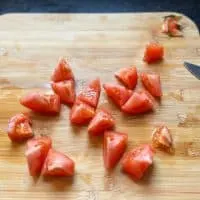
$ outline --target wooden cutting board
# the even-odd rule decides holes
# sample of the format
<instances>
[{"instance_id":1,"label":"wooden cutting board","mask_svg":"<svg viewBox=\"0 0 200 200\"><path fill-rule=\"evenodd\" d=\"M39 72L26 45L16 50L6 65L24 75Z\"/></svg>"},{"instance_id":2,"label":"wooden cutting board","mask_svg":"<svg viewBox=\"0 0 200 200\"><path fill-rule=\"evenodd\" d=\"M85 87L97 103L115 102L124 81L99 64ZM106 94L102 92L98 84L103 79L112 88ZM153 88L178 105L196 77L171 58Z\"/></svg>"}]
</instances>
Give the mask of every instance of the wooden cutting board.
<instances>
[{"instance_id":1,"label":"wooden cutting board","mask_svg":"<svg viewBox=\"0 0 200 200\"><path fill-rule=\"evenodd\" d=\"M109 199L132 200L156 200L177 200L200 199L200 82L191 75L183 66L183 61L190 61L200 65L200 43L198 29L191 20L183 16L184 38L171 38L159 32L160 27L163 17L172 13L139 13L137 14L17 14L1 15L0 20L0 149L0 199L4 200L13 199L19 200L32 199L51 200L55 199L82 200L104 200ZM27 92L34 90L51 91L49 84L51 74L57 61L60 56L68 57L76 77L77 91L84 86L86 82L98 76L102 82L117 82L113 76L114 72L121 67L133 65L137 66L139 72L147 71L160 73L164 95L155 112L139 116L125 116L113 105L107 99L103 90L102 92L99 107L109 108L116 119L116 130L127 133L129 137L128 150L139 144L151 142L151 134L153 127L164 122L171 130L176 151L174 155L169 155L158 151L155 156L153 167L143 180L135 182L120 171L120 165L111 173L104 171L102 156L102 138L97 138L92 141L88 139L87 127L77 127L71 126L68 119L69 115L69 108L63 105L60 116L52 117L45 117L30 112L33 119L33 127L35 135L46 134L52 137L54 147L72 157L76 163L76 175L72 178L33 179L28 173L24 154L25 144L17 145L10 142L6 133L8 119L17 113L28 110L19 104L19 98ZM142 60L145 45L152 40L160 41L165 47L165 58L163 62L157 64L147 65Z\"/></svg>"}]
</instances>

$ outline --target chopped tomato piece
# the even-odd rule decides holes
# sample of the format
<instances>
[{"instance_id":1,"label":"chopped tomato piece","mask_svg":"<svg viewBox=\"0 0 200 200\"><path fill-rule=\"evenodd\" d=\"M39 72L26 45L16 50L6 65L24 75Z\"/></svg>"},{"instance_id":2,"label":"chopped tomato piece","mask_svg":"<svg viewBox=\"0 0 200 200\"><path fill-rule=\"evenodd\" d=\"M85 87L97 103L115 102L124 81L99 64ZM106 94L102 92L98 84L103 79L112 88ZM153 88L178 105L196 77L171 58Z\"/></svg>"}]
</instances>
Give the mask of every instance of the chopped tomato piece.
<instances>
[{"instance_id":1,"label":"chopped tomato piece","mask_svg":"<svg viewBox=\"0 0 200 200\"><path fill-rule=\"evenodd\" d=\"M66 80L68 81L56 82L52 82L51 84L52 88L56 94L60 96L61 103L62 102L66 104L73 104L75 100L75 88L74 81L72 80Z\"/></svg>"},{"instance_id":2,"label":"chopped tomato piece","mask_svg":"<svg viewBox=\"0 0 200 200\"><path fill-rule=\"evenodd\" d=\"M130 89L134 89L136 86L138 77L137 72L137 71L136 67L125 67L127 68L123 68L116 72L115 75L117 79L118 77L118 81L119 79L124 85Z\"/></svg>"},{"instance_id":3,"label":"chopped tomato piece","mask_svg":"<svg viewBox=\"0 0 200 200\"><path fill-rule=\"evenodd\" d=\"M182 37L183 35L182 31L181 33L182 27L179 23L178 23L181 18L180 16L170 15L168 17L167 15L164 19L164 21L162 27L162 32L167 34L172 37Z\"/></svg>"},{"instance_id":4,"label":"chopped tomato piece","mask_svg":"<svg viewBox=\"0 0 200 200\"><path fill-rule=\"evenodd\" d=\"M78 100L77 100L73 106L70 113L70 119L71 123L79 125L83 125L88 123L94 116L95 114L95 109L87 104L82 102Z\"/></svg>"},{"instance_id":5,"label":"chopped tomato piece","mask_svg":"<svg viewBox=\"0 0 200 200\"><path fill-rule=\"evenodd\" d=\"M166 126L161 126L156 128L155 128L152 135L152 141L153 145L155 148L159 148L167 151L171 151L172 149L172 137L169 130Z\"/></svg>"},{"instance_id":6,"label":"chopped tomato piece","mask_svg":"<svg viewBox=\"0 0 200 200\"><path fill-rule=\"evenodd\" d=\"M42 113L45 114L56 114L60 112L60 98L57 94L53 94L49 95L37 92L33 92L31 93L30 93L20 99L20 103L26 107L36 112Z\"/></svg>"},{"instance_id":7,"label":"chopped tomato piece","mask_svg":"<svg viewBox=\"0 0 200 200\"><path fill-rule=\"evenodd\" d=\"M43 166L42 173L42 175L47 176L72 176L74 175L74 171L75 165L74 161L67 156L62 153L57 151L53 149L50 149L46 158L45 162Z\"/></svg>"},{"instance_id":8,"label":"chopped tomato piece","mask_svg":"<svg viewBox=\"0 0 200 200\"><path fill-rule=\"evenodd\" d=\"M7 131L8 135L8 136L12 141L17 142L21 142L33 136L34 135L32 129L32 122L30 118L26 115L21 113L22 114L17 114L10 119L9 122Z\"/></svg>"},{"instance_id":9,"label":"chopped tomato piece","mask_svg":"<svg viewBox=\"0 0 200 200\"><path fill-rule=\"evenodd\" d=\"M104 164L106 169L111 169L115 167L115 166L118 162L122 156L125 151L127 145L128 139L128 135L123 133L120 133L112 131L106 131L104 134L103 154L104 158Z\"/></svg>"},{"instance_id":10,"label":"chopped tomato piece","mask_svg":"<svg viewBox=\"0 0 200 200\"><path fill-rule=\"evenodd\" d=\"M160 76L158 74L154 74L142 73L141 75L141 79L143 84L145 87L151 94L152 95L156 97L161 97L162 95L162 91L161 87Z\"/></svg>"},{"instance_id":11,"label":"chopped tomato piece","mask_svg":"<svg viewBox=\"0 0 200 200\"><path fill-rule=\"evenodd\" d=\"M148 63L152 63L160 60L163 59L164 54L164 50L163 46L157 43L151 43L147 45L146 48L144 55L144 61Z\"/></svg>"},{"instance_id":12,"label":"chopped tomato piece","mask_svg":"<svg viewBox=\"0 0 200 200\"><path fill-rule=\"evenodd\" d=\"M141 179L144 175L144 174L152 163L153 163L153 151L151 146L147 144L145 145L141 145L135 148L129 152L125 154L125 155L122 161L122 167L123 171L127 173L136 179Z\"/></svg>"},{"instance_id":13,"label":"chopped tomato piece","mask_svg":"<svg viewBox=\"0 0 200 200\"><path fill-rule=\"evenodd\" d=\"M132 95L129 99L122 107L122 111L126 112L124 113L134 114L138 114L147 112L153 109L153 102L151 98L149 96L146 91L140 90L136 91L134 91Z\"/></svg>"},{"instance_id":14,"label":"chopped tomato piece","mask_svg":"<svg viewBox=\"0 0 200 200\"><path fill-rule=\"evenodd\" d=\"M25 154L27 159L29 171L30 175L33 176L39 175L41 171L43 165L49 150L51 148L52 144L51 138L47 136L38 136L34 138L29 140L28 140Z\"/></svg>"},{"instance_id":15,"label":"chopped tomato piece","mask_svg":"<svg viewBox=\"0 0 200 200\"><path fill-rule=\"evenodd\" d=\"M99 110L91 121L88 127L88 131L90 135L96 136L104 133L104 131L109 129L113 128L113 127L115 123L115 121L111 114L108 111L104 110L100 110L100 112Z\"/></svg>"},{"instance_id":16,"label":"chopped tomato piece","mask_svg":"<svg viewBox=\"0 0 200 200\"><path fill-rule=\"evenodd\" d=\"M121 108L121 106L123 106L131 96L132 95L132 91L128 89L123 86L116 84L111 84L107 83L109 84L103 84L103 86L108 97L110 97L115 104Z\"/></svg>"},{"instance_id":17,"label":"chopped tomato piece","mask_svg":"<svg viewBox=\"0 0 200 200\"><path fill-rule=\"evenodd\" d=\"M86 103L91 106L95 108L96 108L99 100L101 89L100 81L98 78L94 80L89 83L87 87L83 89L84 90L80 92L77 98L78 99L83 102Z\"/></svg>"},{"instance_id":18,"label":"chopped tomato piece","mask_svg":"<svg viewBox=\"0 0 200 200\"><path fill-rule=\"evenodd\" d=\"M66 59L62 58L60 58L57 65L54 70L52 75L51 80L54 82L58 82L72 79L73 80L74 80L74 76L70 66Z\"/></svg>"}]
</instances>

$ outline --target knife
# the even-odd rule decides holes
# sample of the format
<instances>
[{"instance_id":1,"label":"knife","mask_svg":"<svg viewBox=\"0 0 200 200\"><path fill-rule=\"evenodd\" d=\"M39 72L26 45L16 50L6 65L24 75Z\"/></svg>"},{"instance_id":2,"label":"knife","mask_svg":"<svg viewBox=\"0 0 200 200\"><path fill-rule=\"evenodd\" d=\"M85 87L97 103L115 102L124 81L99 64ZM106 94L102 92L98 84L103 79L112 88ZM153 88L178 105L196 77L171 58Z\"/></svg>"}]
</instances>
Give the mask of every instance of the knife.
<instances>
[{"instance_id":1,"label":"knife","mask_svg":"<svg viewBox=\"0 0 200 200\"><path fill-rule=\"evenodd\" d=\"M186 69L198 79L200 80L200 66L196 65L186 62L184 62L184 65Z\"/></svg>"}]
</instances>

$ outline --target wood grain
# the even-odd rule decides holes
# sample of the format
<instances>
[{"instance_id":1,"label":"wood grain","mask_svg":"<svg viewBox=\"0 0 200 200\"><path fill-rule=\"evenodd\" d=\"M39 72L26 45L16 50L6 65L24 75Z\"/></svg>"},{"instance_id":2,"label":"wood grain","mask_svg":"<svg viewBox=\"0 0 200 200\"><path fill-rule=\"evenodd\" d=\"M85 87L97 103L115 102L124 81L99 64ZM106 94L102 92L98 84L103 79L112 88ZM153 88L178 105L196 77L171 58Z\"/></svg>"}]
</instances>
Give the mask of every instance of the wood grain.
<instances>
[{"instance_id":1,"label":"wood grain","mask_svg":"<svg viewBox=\"0 0 200 200\"><path fill-rule=\"evenodd\" d=\"M200 82L191 75L183 66L183 61L190 61L200 65L200 43L198 30L191 20L183 15L184 33L184 38L169 38L159 32L162 17L172 13L140 13L136 14L17 14L1 15L0 20L0 114L0 199L7 200L12 199L21 200L38 198L42 200L61 199L95 200L100 199L127 199L144 200L148 199L177 200L200 199L200 103ZM87 81L95 77L100 77L102 82L116 82L112 74L123 66L136 65L139 71L152 71L160 73L164 95L155 112L139 116L125 116L110 103L102 91L99 107L109 108L117 121L117 130L128 133L129 137L129 150L140 143L147 143L151 141L151 132L154 126L160 123L165 123L172 131L176 151L174 156L160 152L156 154L153 167L143 180L135 182L121 172L119 166L111 173L106 172L103 167L101 139L88 140L87 127L74 127L69 124L68 116L69 108L63 105L60 116L52 117L46 117L31 113L35 135L46 134L52 137L54 147L58 150L63 151L74 159L76 163L76 174L74 178L53 179L45 179L41 177L37 180L32 179L28 174L24 152L25 144L19 145L11 144L6 134L7 123L9 118L15 114L27 110L20 105L18 99L28 91L35 90L50 91L49 81L51 73L57 61L60 56L68 57L76 77L77 91L81 89ZM153 40L161 42L165 47L165 58L163 62L148 66L142 60L145 44Z\"/></svg>"}]
</instances>

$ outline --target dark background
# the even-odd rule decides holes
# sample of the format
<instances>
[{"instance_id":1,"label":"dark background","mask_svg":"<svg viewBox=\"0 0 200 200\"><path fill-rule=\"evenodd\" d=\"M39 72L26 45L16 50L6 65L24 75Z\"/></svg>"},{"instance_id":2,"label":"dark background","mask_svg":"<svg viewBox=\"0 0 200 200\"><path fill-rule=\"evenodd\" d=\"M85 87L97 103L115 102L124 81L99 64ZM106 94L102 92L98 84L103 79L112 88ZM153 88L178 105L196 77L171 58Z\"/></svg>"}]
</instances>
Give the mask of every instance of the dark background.
<instances>
[{"instance_id":1,"label":"dark background","mask_svg":"<svg viewBox=\"0 0 200 200\"><path fill-rule=\"evenodd\" d=\"M172 11L179 12L184 14L191 18L198 26L200 29L200 0L0 0L0 14L15 12L30 12L34 13L41 12L47 12L74 13L98 13L119 12L139 12Z\"/></svg>"}]
</instances>

